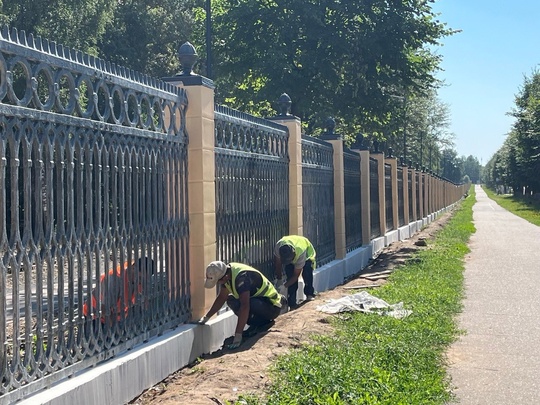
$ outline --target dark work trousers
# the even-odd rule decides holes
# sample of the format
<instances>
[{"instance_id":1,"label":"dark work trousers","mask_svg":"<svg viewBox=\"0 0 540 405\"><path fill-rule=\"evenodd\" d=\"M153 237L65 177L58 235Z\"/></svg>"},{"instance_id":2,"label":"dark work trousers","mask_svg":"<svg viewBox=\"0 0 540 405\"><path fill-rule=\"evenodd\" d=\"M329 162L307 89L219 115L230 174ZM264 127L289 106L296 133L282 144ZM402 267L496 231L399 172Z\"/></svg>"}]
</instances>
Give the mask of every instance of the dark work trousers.
<instances>
[{"instance_id":1,"label":"dark work trousers","mask_svg":"<svg viewBox=\"0 0 540 405\"><path fill-rule=\"evenodd\" d=\"M247 322L248 325L253 326L261 326L277 318L281 311L281 308L273 305L269 299L265 297L250 297L250 310ZM240 300L235 298L230 294L227 300L227 304L232 311L238 316L240 308Z\"/></svg>"},{"instance_id":2,"label":"dark work trousers","mask_svg":"<svg viewBox=\"0 0 540 405\"><path fill-rule=\"evenodd\" d=\"M313 263L311 260L307 260L304 266L301 274L304 281L304 293L306 296L310 295L314 295L313 278ZM288 294L287 300L290 307L294 307L298 304L296 300L298 287L298 280L295 283L288 287L287 295ZM285 273L288 280L292 277L294 273L294 264L289 264L285 266Z\"/></svg>"}]
</instances>

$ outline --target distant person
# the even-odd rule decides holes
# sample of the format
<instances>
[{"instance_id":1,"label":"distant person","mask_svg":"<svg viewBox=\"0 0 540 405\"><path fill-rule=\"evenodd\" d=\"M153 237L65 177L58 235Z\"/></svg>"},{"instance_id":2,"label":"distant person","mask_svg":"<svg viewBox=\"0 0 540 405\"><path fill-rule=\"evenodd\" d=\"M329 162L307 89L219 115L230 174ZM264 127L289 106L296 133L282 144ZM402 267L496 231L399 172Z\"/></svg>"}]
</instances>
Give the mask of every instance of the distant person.
<instances>
[{"instance_id":1,"label":"distant person","mask_svg":"<svg viewBox=\"0 0 540 405\"><path fill-rule=\"evenodd\" d=\"M276 285L282 294L286 292L289 308L294 309L298 307L297 300L298 280L301 274L304 281L304 293L309 301L314 300L316 294L313 285L313 272L316 266L316 252L311 242L305 237L297 235L289 235L281 238L276 244L274 250L274 260L275 274L277 278ZM287 281L283 281L283 268L284 266Z\"/></svg>"},{"instance_id":2,"label":"distant person","mask_svg":"<svg viewBox=\"0 0 540 405\"><path fill-rule=\"evenodd\" d=\"M272 284L261 272L246 264L233 262L228 264L221 261L213 261L206 267L206 275L205 288L213 288L220 284L221 289L210 309L197 323L204 324L226 303L238 318L233 341L226 347L233 350L241 345L243 336L248 337L253 336L257 333L266 330L273 325L274 321L286 306L285 297L281 296ZM244 332L246 324L250 327Z\"/></svg>"},{"instance_id":3,"label":"distant person","mask_svg":"<svg viewBox=\"0 0 540 405\"><path fill-rule=\"evenodd\" d=\"M115 269L111 269L100 277L99 288L99 294L97 286L92 290L91 297L91 304L89 307L87 301L84 302L82 309L83 315L87 318L94 320L100 319L101 323L111 324L115 320L119 322L126 319L132 306L137 302L137 298L142 301L146 298L143 295L143 281L144 277L155 273L155 265L153 260L146 257L137 260L130 265L126 262Z\"/></svg>"}]
</instances>

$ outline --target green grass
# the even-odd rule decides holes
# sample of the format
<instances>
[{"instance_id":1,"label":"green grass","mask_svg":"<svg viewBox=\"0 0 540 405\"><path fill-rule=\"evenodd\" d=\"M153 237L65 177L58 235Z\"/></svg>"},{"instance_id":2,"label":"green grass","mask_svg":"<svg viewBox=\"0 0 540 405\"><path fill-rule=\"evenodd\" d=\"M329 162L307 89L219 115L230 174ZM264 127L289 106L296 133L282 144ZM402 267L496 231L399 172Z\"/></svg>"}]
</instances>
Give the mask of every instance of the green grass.
<instances>
[{"instance_id":1,"label":"green grass","mask_svg":"<svg viewBox=\"0 0 540 405\"><path fill-rule=\"evenodd\" d=\"M529 197L518 197L511 195L498 195L490 189L485 186L482 186L488 197L507 210L540 227L540 200Z\"/></svg>"},{"instance_id":2,"label":"green grass","mask_svg":"<svg viewBox=\"0 0 540 405\"><path fill-rule=\"evenodd\" d=\"M331 336L316 336L312 345L305 346L278 359L273 368L273 383L264 395L243 397L237 403L256 405L261 404L337 405L384 404L392 405L409 404L445 404L452 398L445 360L445 354L449 346L460 335L455 316L461 311L463 291L463 259L468 250L467 243L471 234L475 231L472 221L472 207L475 195L473 188L471 194L462 202L450 221L429 244L428 248L419 252L412 260L391 275L387 284L371 293L390 303L403 302L405 308L414 311L409 317L401 320L379 315L359 313L349 313L334 317L336 332Z\"/></svg>"}]
</instances>

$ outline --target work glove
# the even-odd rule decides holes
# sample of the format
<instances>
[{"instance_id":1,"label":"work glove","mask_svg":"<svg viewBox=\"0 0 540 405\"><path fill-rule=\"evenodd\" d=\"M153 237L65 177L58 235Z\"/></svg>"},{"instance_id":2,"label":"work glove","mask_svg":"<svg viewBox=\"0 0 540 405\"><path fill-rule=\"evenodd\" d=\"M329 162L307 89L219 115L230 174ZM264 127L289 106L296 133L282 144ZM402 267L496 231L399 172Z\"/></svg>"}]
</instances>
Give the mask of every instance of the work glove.
<instances>
[{"instance_id":1,"label":"work glove","mask_svg":"<svg viewBox=\"0 0 540 405\"><path fill-rule=\"evenodd\" d=\"M227 348L232 350L237 348L241 345L242 341L242 333L235 333L235 335L232 343L227 346Z\"/></svg>"},{"instance_id":2,"label":"work glove","mask_svg":"<svg viewBox=\"0 0 540 405\"><path fill-rule=\"evenodd\" d=\"M287 286L286 288L284 284L282 284L278 289L279 294L283 295L283 296L287 297L288 293L288 291Z\"/></svg>"},{"instance_id":3,"label":"work glove","mask_svg":"<svg viewBox=\"0 0 540 405\"><path fill-rule=\"evenodd\" d=\"M284 280L283 278L279 279L277 277L274 281L274 285L279 294L286 296L287 296L287 289L284 284L285 284Z\"/></svg>"},{"instance_id":4,"label":"work glove","mask_svg":"<svg viewBox=\"0 0 540 405\"><path fill-rule=\"evenodd\" d=\"M207 316L203 316L203 317L193 323L204 325L202 324L205 324L209 319L209 317Z\"/></svg>"}]
</instances>

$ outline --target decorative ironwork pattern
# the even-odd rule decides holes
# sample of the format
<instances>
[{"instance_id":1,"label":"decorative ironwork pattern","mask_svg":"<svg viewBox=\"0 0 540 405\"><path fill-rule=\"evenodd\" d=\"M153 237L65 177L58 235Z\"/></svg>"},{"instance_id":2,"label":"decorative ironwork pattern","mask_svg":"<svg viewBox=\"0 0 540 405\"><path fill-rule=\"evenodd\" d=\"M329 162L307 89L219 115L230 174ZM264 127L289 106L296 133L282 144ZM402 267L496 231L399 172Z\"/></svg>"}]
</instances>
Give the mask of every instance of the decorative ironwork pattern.
<instances>
[{"instance_id":1,"label":"decorative ironwork pattern","mask_svg":"<svg viewBox=\"0 0 540 405\"><path fill-rule=\"evenodd\" d=\"M360 160L360 156L357 152L344 151L344 187L346 246L348 252L362 246L362 231L361 208L361 183Z\"/></svg>"},{"instance_id":2,"label":"decorative ironwork pattern","mask_svg":"<svg viewBox=\"0 0 540 405\"><path fill-rule=\"evenodd\" d=\"M375 159L370 157L369 165L370 169L370 208L371 230L370 228L371 239L381 236L380 217L379 192L379 184L378 165L378 161Z\"/></svg>"},{"instance_id":3,"label":"decorative ironwork pattern","mask_svg":"<svg viewBox=\"0 0 540 405\"><path fill-rule=\"evenodd\" d=\"M217 252L219 260L244 262L253 266L265 274L272 281L274 277L273 258L274 243L289 232L289 215L288 132L287 128L271 121L251 116L223 106L216 106L215 113L216 228L217 234Z\"/></svg>"},{"instance_id":4,"label":"decorative ironwork pattern","mask_svg":"<svg viewBox=\"0 0 540 405\"><path fill-rule=\"evenodd\" d=\"M19 34L15 28L11 32L5 26L0 35L0 41L2 48L0 59L0 99L5 103L33 109L94 120L99 122L149 130L172 135L185 133L185 110L187 106L186 92L167 83L65 47L31 35L27 37L22 30Z\"/></svg>"},{"instance_id":5,"label":"decorative ironwork pattern","mask_svg":"<svg viewBox=\"0 0 540 405\"><path fill-rule=\"evenodd\" d=\"M109 358L188 319L191 305L189 291L187 189L187 139L183 125L187 100L184 91L43 40L5 29L0 33L0 292L0 392L2 400L13 401L98 362Z\"/></svg>"},{"instance_id":6,"label":"decorative ironwork pattern","mask_svg":"<svg viewBox=\"0 0 540 405\"><path fill-rule=\"evenodd\" d=\"M398 226L402 226L405 224L404 213L404 189L403 172L403 168L399 167L397 169L397 177L398 199Z\"/></svg>"},{"instance_id":7,"label":"decorative ironwork pattern","mask_svg":"<svg viewBox=\"0 0 540 405\"><path fill-rule=\"evenodd\" d=\"M333 148L331 144L313 137L302 135L302 190L304 235L313 243L317 257L317 266L321 266L335 259L334 202L333 153Z\"/></svg>"},{"instance_id":8,"label":"decorative ironwork pattern","mask_svg":"<svg viewBox=\"0 0 540 405\"><path fill-rule=\"evenodd\" d=\"M394 230L393 209L392 184L391 165L384 163L385 181L384 185L385 189L385 207L386 229L388 231Z\"/></svg>"}]
</instances>

